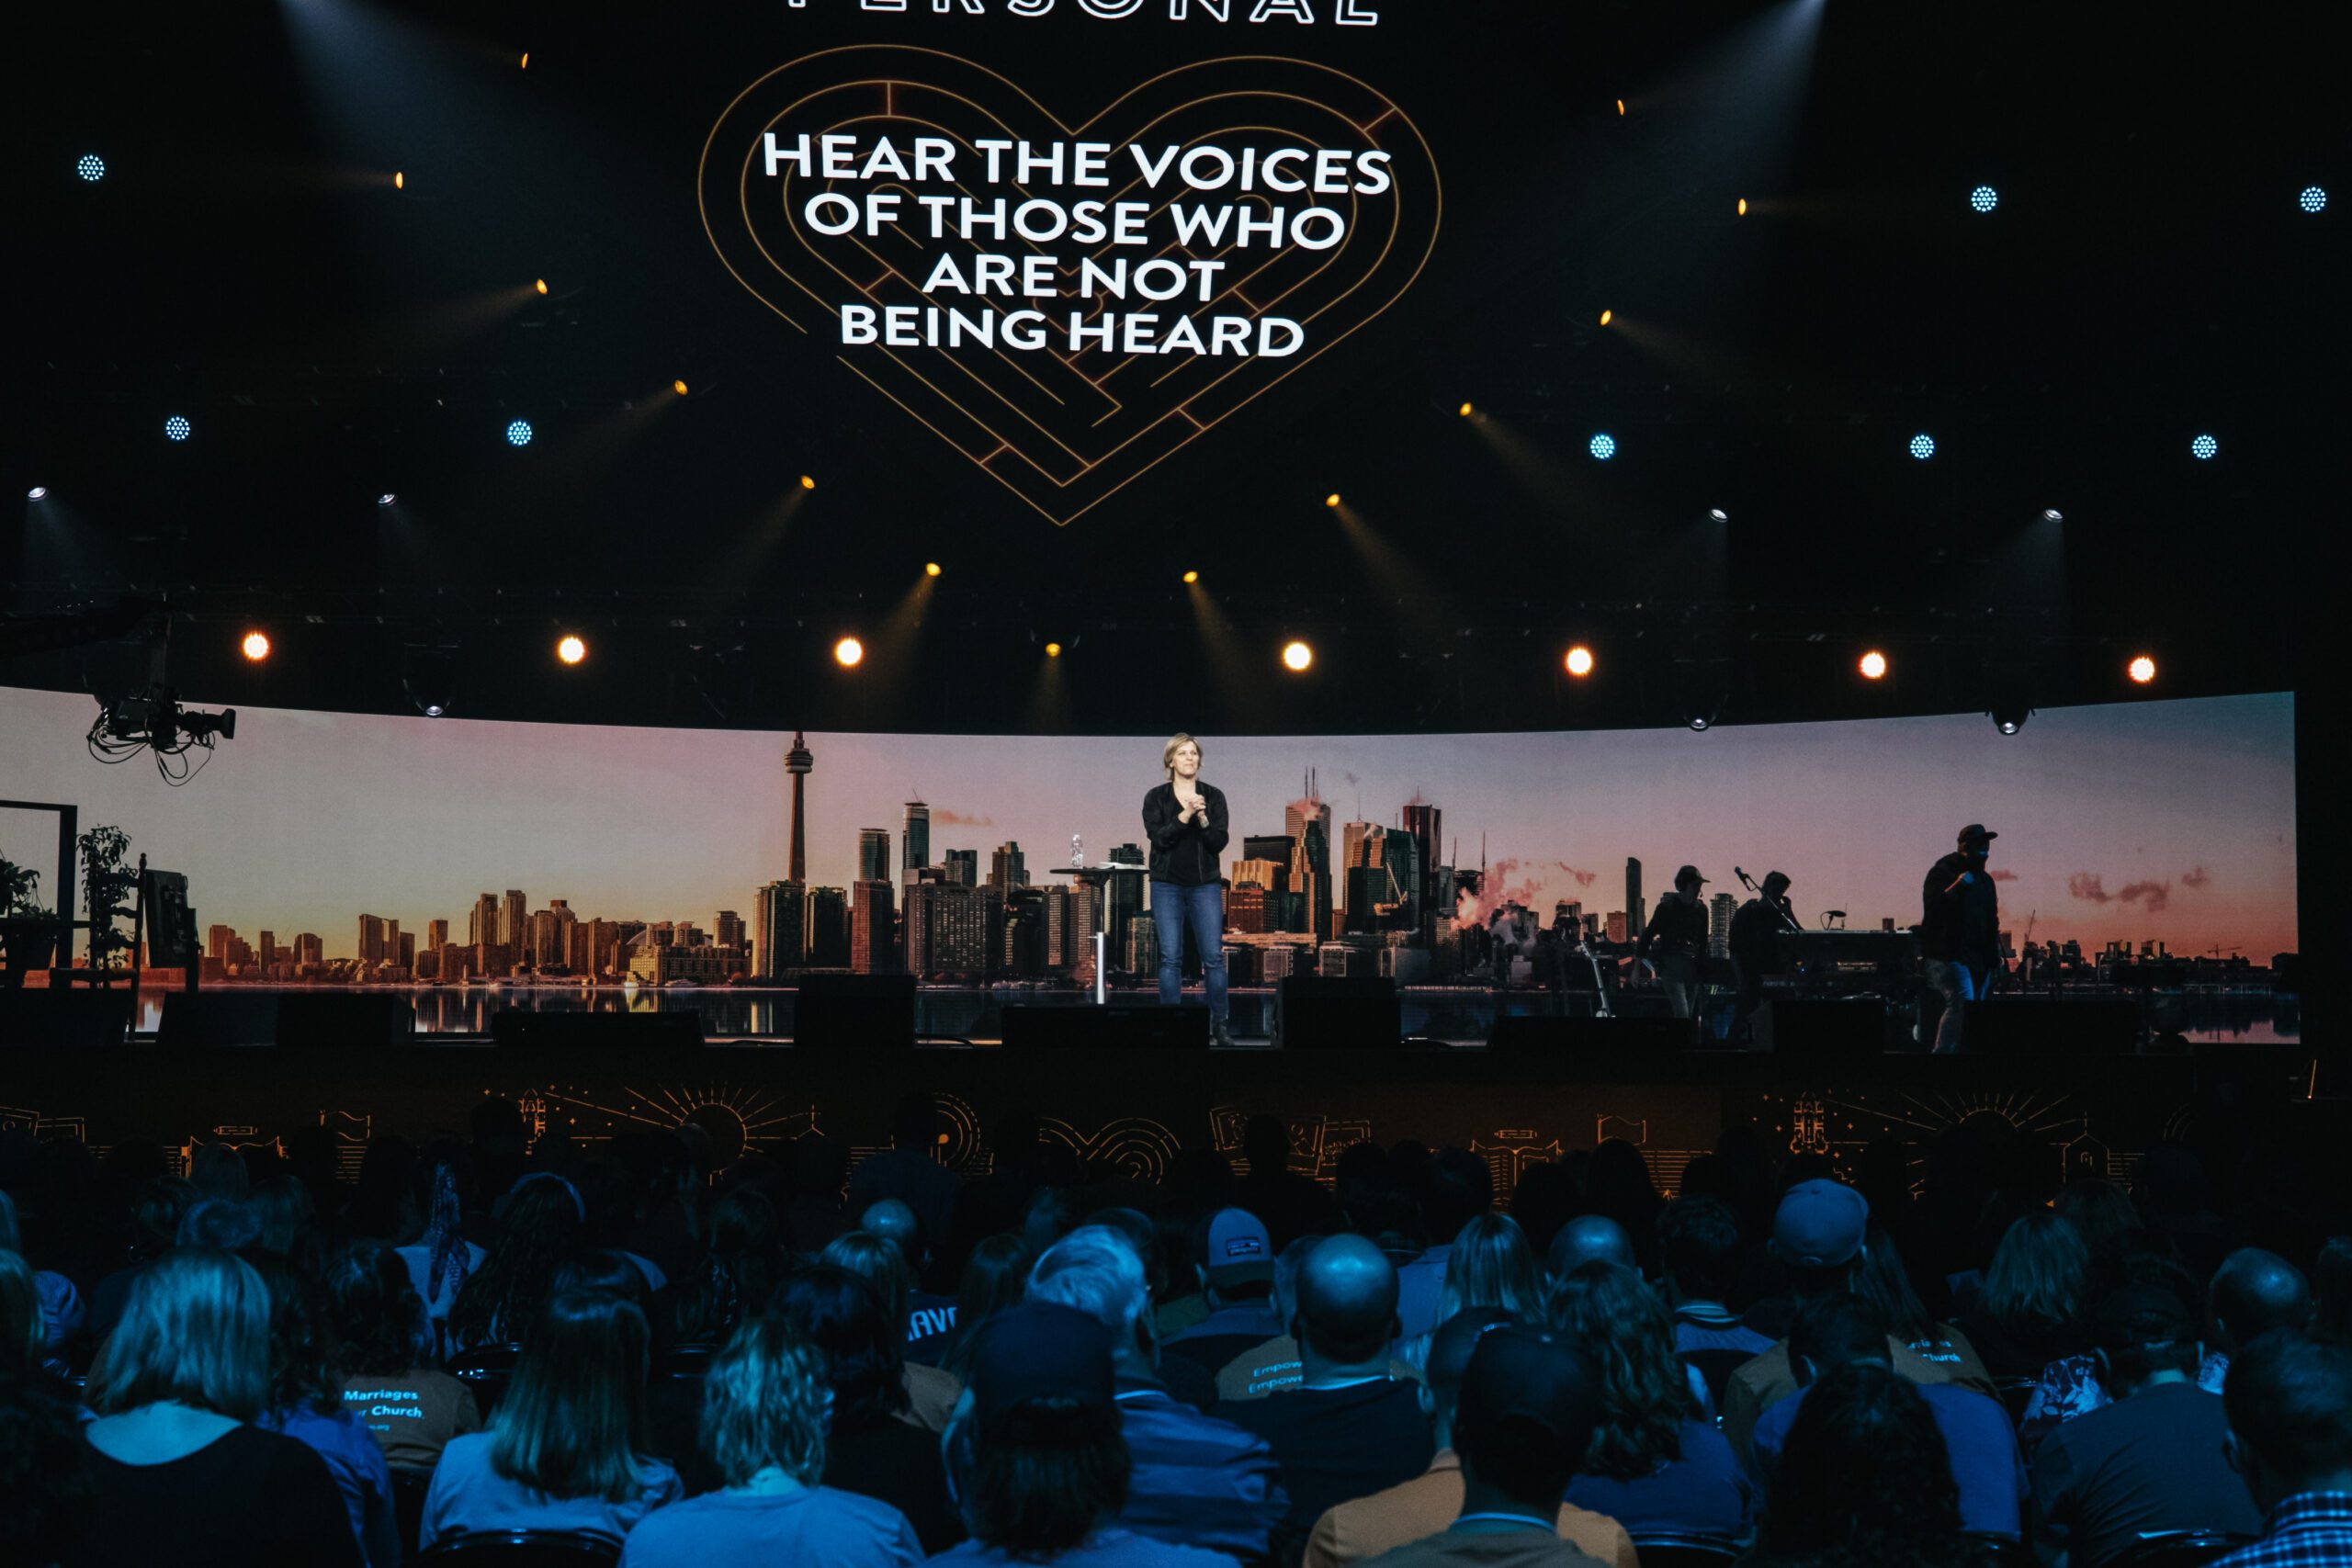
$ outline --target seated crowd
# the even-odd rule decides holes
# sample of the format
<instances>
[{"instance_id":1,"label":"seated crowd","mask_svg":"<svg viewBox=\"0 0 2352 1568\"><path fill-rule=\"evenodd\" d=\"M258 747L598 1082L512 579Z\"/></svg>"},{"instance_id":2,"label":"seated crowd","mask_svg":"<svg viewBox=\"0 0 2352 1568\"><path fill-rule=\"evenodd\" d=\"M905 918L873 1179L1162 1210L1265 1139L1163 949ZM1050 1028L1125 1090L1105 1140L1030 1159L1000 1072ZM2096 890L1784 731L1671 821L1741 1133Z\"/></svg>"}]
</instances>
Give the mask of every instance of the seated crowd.
<instances>
[{"instance_id":1,"label":"seated crowd","mask_svg":"<svg viewBox=\"0 0 2352 1568\"><path fill-rule=\"evenodd\" d=\"M1526 1169L1501 1193L1486 1157L1411 1144L1349 1148L1326 1184L1289 1170L1284 1128L1253 1120L1239 1161L1188 1150L1156 1187L1087 1168L1019 1116L999 1131L994 1168L968 1179L940 1166L930 1100L908 1096L890 1151L861 1162L820 1134L717 1168L697 1129L623 1136L589 1156L558 1133L526 1145L513 1105L486 1100L466 1136L376 1140L348 1182L331 1145L194 1148L183 1177L159 1149L0 1139L0 1565L366 1565L473 1558L508 1532L558 1532L630 1568L1054 1563L1068 1568L1208 1568L1214 1564L1637 1568L1644 1560L1796 1565L2190 1562L2254 1568L2352 1562L2352 1246L2308 1209L2293 1225L2215 1199L2194 1151L2156 1150L2132 1183L2006 1181L1966 1127L1944 1134L1916 1192L1901 1152L1873 1146L1846 1183L1819 1155L1769 1160L1753 1127L1736 1126L1663 1197L1636 1149L1619 1142Z\"/></svg>"}]
</instances>

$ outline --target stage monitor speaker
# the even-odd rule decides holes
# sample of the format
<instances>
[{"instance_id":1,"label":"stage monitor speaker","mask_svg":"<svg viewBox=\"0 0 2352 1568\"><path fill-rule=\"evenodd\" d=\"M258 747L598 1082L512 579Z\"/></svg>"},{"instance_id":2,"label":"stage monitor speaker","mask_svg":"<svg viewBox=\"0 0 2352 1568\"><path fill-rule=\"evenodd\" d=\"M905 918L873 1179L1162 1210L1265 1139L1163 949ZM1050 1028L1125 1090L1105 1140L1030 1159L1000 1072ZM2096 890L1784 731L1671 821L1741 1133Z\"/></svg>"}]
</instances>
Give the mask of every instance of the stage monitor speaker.
<instances>
[{"instance_id":1,"label":"stage monitor speaker","mask_svg":"<svg viewBox=\"0 0 2352 1568\"><path fill-rule=\"evenodd\" d=\"M618 1048L671 1053L697 1050L706 1043L701 1013L689 1010L646 1012L545 1012L511 1009L496 1011L490 1020L492 1041L500 1048L563 1051Z\"/></svg>"},{"instance_id":2,"label":"stage monitor speaker","mask_svg":"<svg viewBox=\"0 0 2352 1568\"><path fill-rule=\"evenodd\" d=\"M797 1049L911 1050L915 1032L915 980L907 975L809 975L800 980L796 1001L792 1042Z\"/></svg>"},{"instance_id":3,"label":"stage monitor speaker","mask_svg":"<svg viewBox=\"0 0 2352 1568\"><path fill-rule=\"evenodd\" d=\"M277 1043L280 1048L305 1050L371 1050L399 1046L413 1040L415 1031L415 1007L404 997L384 993L287 992L279 996Z\"/></svg>"},{"instance_id":4,"label":"stage monitor speaker","mask_svg":"<svg viewBox=\"0 0 2352 1568\"><path fill-rule=\"evenodd\" d=\"M2028 1058L2120 1056L2132 1054L2137 1046L2143 1015L2138 1001L2111 998L2009 997L1964 1003L1963 1051L1979 1055Z\"/></svg>"},{"instance_id":5,"label":"stage monitor speaker","mask_svg":"<svg viewBox=\"0 0 2352 1568\"><path fill-rule=\"evenodd\" d=\"M118 990L74 987L0 990L0 1047L53 1047L74 1049L123 1045L127 1041L131 1021L131 997L127 987Z\"/></svg>"},{"instance_id":6,"label":"stage monitor speaker","mask_svg":"<svg viewBox=\"0 0 2352 1568\"><path fill-rule=\"evenodd\" d=\"M1205 1007L1100 1007L1089 1005L1014 1005L1001 1009L1001 1043L1005 1049L1200 1050L1207 1046L1211 1031Z\"/></svg>"},{"instance_id":7,"label":"stage monitor speaker","mask_svg":"<svg viewBox=\"0 0 2352 1568\"><path fill-rule=\"evenodd\" d=\"M280 996L275 993L230 991L219 992L175 992L164 996L158 1032L158 1044L165 1049L274 1046L278 1037Z\"/></svg>"},{"instance_id":8,"label":"stage monitor speaker","mask_svg":"<svg viewBox=\"0 0 2352 1568\"><path fill-rule=\"evenodd\" d=\"M1401 1038L1401 1008L1392 977L1283 976L1277 985L1273 1043L1281 1049L1361 1049L1396 1046Z\"/></svg>"},{"instance_id":9,"label":"stage monitor speaker","mask_svg":"<svg viewBox=\"0 0 2352 1568\"><path fill-rule=\"evenodd\" d=\"M1608 1051L1657 1054L1691 1050L1697 1041L1693 1021L1665 1016L1566 1017L1501 1015L1497 1017L1487 1043L1491 1049L1506 1051L1535 1051L1561 1054Z\"/></svg>"},{"instance_id":10,"label":"stage monitor speaker","mask_svg":"<svg viewBox=\"0 0 2352 1568\"><path fill-rule=\"evenodd\" d=\"M1874 998L1842 1000L1821 998L1775 998L1766 1002L1752 1018L1756 1048L1789 1057L1849 1059L1877 1056L1886 1050L1887 1021L1883 1004Z\"/></svg>"}]
</instances>

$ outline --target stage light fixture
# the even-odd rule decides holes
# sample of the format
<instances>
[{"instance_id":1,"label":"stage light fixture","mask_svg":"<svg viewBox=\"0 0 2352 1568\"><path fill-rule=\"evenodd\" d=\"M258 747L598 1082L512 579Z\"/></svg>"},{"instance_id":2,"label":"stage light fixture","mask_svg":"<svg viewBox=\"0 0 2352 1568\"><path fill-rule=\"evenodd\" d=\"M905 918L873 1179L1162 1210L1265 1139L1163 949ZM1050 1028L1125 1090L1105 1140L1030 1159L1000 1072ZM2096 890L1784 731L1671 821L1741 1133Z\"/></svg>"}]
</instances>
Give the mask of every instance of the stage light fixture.
<instances>
[{"instance_id":1,"label":"stage light fixture","mask_svg":"<svg viewBox=\"0 0 2352 1568\"><path fill-rule=\"evenodd\" d=\"M395 171L392 182L396 190L404 190L404 172Z\"/></svg>"},{"instance_id":2,"label":"stage light fixture","mask_svg":"<svg viewBox=\"0 0 2352 1568\"><path fill-rule=\"evenodd\" d=\"M29 488L28 493L28 501L38 502L46 498L49 493L48 488L44 485L36 485Z\"/></svg>"},{"instance_id":3,"label":"stage light fixture","mask_svg":"<svg viewBox=\"0 0 2352 1568\"><path fill-rule=\"evenodd\" d=\"M1909 454L1918 460L1927 460L1934 455L1937 445L1929 434L1922 433L1915 435L1908 444Z\"/></svg>"},{"instance_id":4,"label":"stage light fixture","mask_svg":"<svg viewBox=\"0 0 2352 1568\"><path fill-rule=\"evenodd\" d=\"M1998 193L1990 186L1980 185L1970 191L1969 201L1972 209L1979 214L1986 214L1995 210L1998 202Z\"/></svg>"},{"instance_id":5,"label":"stage light fixture","mask_svg":"<svg viewBox=\"0 0 2352 1568\"><path fill-rule=\"evenodd\" d=\"M2056 508L2045 508L2041 514L2043 521L2053 524L2063 522L2063 513Z\"/></svg>"},{"instance_id":6,"label":"stage light fixture","mask_svg":"<svg viewBox=\"0 0 2352 1568\"><path fill-rule=\"evenodd\" d=\"M1711 508L1708 513L1709 518L1715 523L1722 524L1728 522L1728 514L1724 510L1718 508Z\"/></svg>"},{"instance_id":7,"label":"stage light fixture","mask_svg":"<svg viewBox=\"0 0 2352 1568\"><path fill-rule=\"evenodd\" d=\"M1182 575L1182 581L1186 585L1195 584L1199 581L1200 574L1196 570L1188 570Z\"/></svg>"},{"instance_id":8,"label":"stage light fixture","mask_svg":"<svg viewBox=\"0 0 2352 1568\"><path fill-rule=\"evenodd\" d=\"M518 448L526 446L531 442L534 433L532 425L526 420L515 419L505 429L505 438L509 445Z\"/></svg>"},{"instance_id":9,"label":"stage light fixture","mask_svg":"<svg viewBox=\"0 0 2352 1568\"><path fill-rule=\"evenodd\" d=\"M681 397L688 395L688 385L683 378L673 380L673 390Z\"/></svg>"},{"instance_id":10,"label":"stage light fixture","mask_svg":"<svg viewBox=\"0 0 2352 1568\"><path fill-rule=\"evenodd\" d=\"M1626 113L1626 107L1623 99L1618 97L1615 101L1617 114L1623 118Z\"/></svg>"},{"instance_id":11,"label":"stage light fixture","mask_svg":"<svg viewBox=\"0 0 2352 1568\"><path fill-rule=\"evenodd\" d=\"M377 498L377 504L380 507L390 507L396 500L395 492L379 492Z\"/></svg>"},{"instance_id":12,"label":"stage light fixture","mask_svg":"<svg viewBox=\"0 0 2352 1568\"><path fill-rule=\"evenodd\" d=\"M82 180L87 183L96 183L103 179L107 171L107 166L103 159L95 153L81 155L75 165L77 174Z\"/></svg>"},{"instance_id":13,"label":"stage light fixture","mask_svg":"<svg viewBox=\"0 0 2352 1568\"><path fill-rule=\"evenodd\" d=\"M1743 197L1738 199L1736 205L1736 216L1745 216L1748 209L1747 199Z\"/></svg>"},{"instance_id":14,"label":"stage light fixture","mask_svg":"<svg viewBox=\"0 0 2352 1568\"><path fill-rule=\"evenodd\" d=\"M272 650L271 641L266 633L256 628L248 631L241 640L240 649L244 659L250 662L258 663L267 660Z\"/></svg>"},{"instance_id":15,"label":"stage light fixture","mask_svg":"<svg viewBox=\"0 0 2352 1568\"><path fill-rule=\"evenodd\" d=\"M179 414L167 417L164 426L166 438L174 442L185 442L192 434L192 427L188 420Z\"/></svg>"},{"instance_id":16,"label":"stage light fixture","mask_svg":"<svg viewBox=\"0 0 2352 1568\"><path fill-rule=\"evenodd\" d=\"M1600 314L1597 321L1600 326L1606 327L1611 324L1613 315L1612 310L1605 308Z\"/></svg>"},{"instance_id":17,"label":"stage light fixture","mask_svg":"<svg viewBox=\"0 0 2352 1568\"><path fill-rule=\"evenodd\" d=\"M1704 732L1715 722L1713 714L1703 711L1694 710L1686 713L1683 716L1687 728L1695 732Z\"/></svg>"},{"instance_id":18,"label":"stage light fixture","mask_svg":"<svg viewBox=\"0 0 2352 1568\"><path fill-rule=\"evenodd\" d=\"M1330 492L1325 499L1324 504L1329 508L1336 509L1340 505L1341 496L1337 492Z\"/></svg>"},{"instance_id":19,"label":"stage light fixture","mask_svg":"<svg viewBox=\"0 0 2352 1568\"><path fill-rule=\"evenodd\" d=\"M865 651L861 641L854 637L843 637L836 644L832 652L837 663L845 668L854 667L862 660Z\"/></svg>"},{"instance_id":20,"label":"stage light fixture","mask_svg":"<svg viewBox=\"0 0 2352 1568\"><path fill-rule=\"evenodd\" d=\"M1998 732L2006 736L2015 735L2021 729L2034 710L2022 703L2007 702L1995 705L1988 713Z\"/></svg>"},{"instance_id":21,"label":"stage light fixture","mask_svg":"<svg viewBox=\"0 0 2352 1568\"><path fill-rule=\"evenodd\" d=\"M1292 640L1284 645L1281 653L1282 661L1286 668L1295 672L1306 671L1313 664L1314 655L1311 647L1303 640Z\"/></svg>"},{"instance_id":22,"label":"stage light fixture","mask_svg":"<svg viewBox=\"0 0 2352 1568\"><path fill-rule=\"evenodd\" d=\"M522 52L518 63L518 69L527 70L530 55L526 51Z\"/></svg>"},{"instance_id":23,"label":"stage light fixture","mask_svg":"<svg viewBox=\"0 0 2352 1568\"><path fill-rule=\"evenodd\" d=\"M1475 411L1472 403L1465 400L1460 404L1457 411L1459 415L1463 417L1469 417Z\"/></svg>"},{"instance_id":24,"label":"stage light fixture","mask_svg":"<svg viewBox=\"0 0 2352 1568\"><path fill-rule=\"evenodd\" d=\"M1594 459L1605 461L1613 457L1617 449L1617 445L1612 436L1605 433L1593 434L1589 443L1589 451Z\"/></svg>"},{"instance_id":25,"label":"stage light fixture","mask_svg":"<svg viewBox=\"0 0 2352 1568\"><path fill-rule=\"evenodd\" d=\"M583 638L576 634L566 634L560 638L555 646L555 654L560 661L568 666L576 666L584 660L588 653L588 647Z\"/></svg>"},{"instance_id":26,"label":"stage light fixture","mask_svg":"<svg viewBox=\"0 0 2352 1568\"><path fill-rule=\"evenodd\" d=\"M1594 668L1594 655L1588 646L1577 644L1566 650L1564 659L1564 667L1569 675L1579 678L1589 676Z\"/></svg>"},{"instance_id":27,"label":"stage light fixture","mask_svg":"<svg viewBox=\"0 0 2352 1568\"><path fill-rule=\"evenodd\" d=\"M1877 681L1884 677L1888 671L1888 661L1883 652L1871 649L1862 654L1858 662L1859 672L1865 680Z\"/></svg>"},{"instance_id":28,"label":"stage light fixture","mask_svg":"<svg viewBox=\"0 0 2352 1568\"><path fill-rule=\"evenodd\" d=\"M799 480L800 487L805 491L813 491L816 487L816 482L812 476L804 474Z\"/></svg>"},{"instance_id":29,"label":"stage light fixture","mask_svg":"<svg viewBox=\"0 0 2352 1568\"><path fill-rule=\"evenodd\" d=\"M1062 652L1062 645L1057 641L1049 641L1045 644L1044 650L1046 657L1050 659L1058 659Z\"/></svg>"},{"instance_id":30,"label":"stage light fixture","mask_svg":"<svg viewBox=\"0 0 2352 1568\"><path fill-rule=\"evenodd\" d=\"M2143 653L2132 657L2127 663L2126 673L2129 680L2135 684L2143 685L2153 684L2156 677L2157 668L2155 660L2149 655Z\"/></svg>"},{"instance_id":31,"label":"stage light fixture","mask_svg":"<svg viewBox=\"0 0 2352 1568\"><path fill-rule=\"evenodd\" d=\"M2324 210L2329 197L2324 187L2315 185L2304 188L2299 195L2299 204L2301 210L2309 214L2315 214Z\"/></svg>"},{"instance_id":32,"label":"stage light fixture","mask_svg":"<svg viewBox=\"0 0 2352 1568\"><path fill-rule=\"evenodd\" d=\"M935 561L925 563L924 573L927 578L936 578L942 575L943 569L941 565Z\"/></svg>"},{"instance_id":33,"label":"stage light fixture","mask_svg":"<svg viewBox=\"0 0 2352 1568\"><path fill-rule=\"evenodd\" d=\"M2218 454L2218 440L2209 434L2199 434L2190 444L2191 456L2199 460L2210 460Z\"/></svg>"},{"instance_id":34,"label":"stage light fixture","mask_svg":"<svg viewBox=\"0 0 2352 1568\"><path fill-rule=\"evenodd\" d=\"M444 705L438 703L428 702L420 705L424 716L429 718L437 718L445 716L447 711Z\"/></svg>"}]
</instances>

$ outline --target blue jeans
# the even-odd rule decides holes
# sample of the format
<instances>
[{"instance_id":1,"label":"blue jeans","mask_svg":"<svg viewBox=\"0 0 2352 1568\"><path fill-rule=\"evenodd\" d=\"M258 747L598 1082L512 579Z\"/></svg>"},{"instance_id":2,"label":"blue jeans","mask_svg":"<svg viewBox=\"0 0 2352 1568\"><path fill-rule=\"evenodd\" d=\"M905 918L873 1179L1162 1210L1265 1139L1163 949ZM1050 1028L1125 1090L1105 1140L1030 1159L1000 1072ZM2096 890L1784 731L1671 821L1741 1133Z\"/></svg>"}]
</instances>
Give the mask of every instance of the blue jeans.
<instances>
[{"instance_id":1,"label":"blue jeans","mask_svg":"<svg viewBox=\"0 0 2352 1568\"><path fill-rule=\"evenodd\" d=\"M1161 1005L1175 1005L1181 998L1182 938L1188 928L1204 964L1208 1005L1213 1021L1221 1021L1227 1017L1227 976L1222 942L1223 927L1222 886L1215 882L1193 886L1154 880L1150 885L1150 908L1157 931L1159 950L1159 999Z\"/></svg>"}]
</instances>

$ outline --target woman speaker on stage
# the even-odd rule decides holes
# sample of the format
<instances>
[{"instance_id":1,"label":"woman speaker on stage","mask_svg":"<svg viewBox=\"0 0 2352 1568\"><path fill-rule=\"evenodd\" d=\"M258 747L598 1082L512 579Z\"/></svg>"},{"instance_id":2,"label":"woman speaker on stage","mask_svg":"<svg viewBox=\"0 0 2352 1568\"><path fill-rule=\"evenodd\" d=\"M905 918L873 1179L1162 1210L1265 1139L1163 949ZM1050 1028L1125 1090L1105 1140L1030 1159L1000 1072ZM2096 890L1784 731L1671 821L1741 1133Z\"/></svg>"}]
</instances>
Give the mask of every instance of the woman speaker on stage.
<instances>
[{"instance_id":1,"label":"woman speaker on stage","mask_svg":"<svg viewBox=\"0 0 2352 1568\"><path fill-rule=\"evenodd\" d=\"M1168 780L1148 792L1141 813L1151 847L1149 863L1150 902L1159 944L1159 999L1162 1005L1175 1005L1181 997L1182 941L1188 929L1203 961L1214 1043L1229 1044L1227 980L1223 947L1221 854L1228 840L1227 807L1222 792L1199 781L1202 755L1198 741L1181 732L1168 740L1161 759Z\"/></svg>"}]
</instances>

